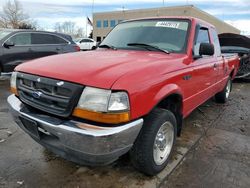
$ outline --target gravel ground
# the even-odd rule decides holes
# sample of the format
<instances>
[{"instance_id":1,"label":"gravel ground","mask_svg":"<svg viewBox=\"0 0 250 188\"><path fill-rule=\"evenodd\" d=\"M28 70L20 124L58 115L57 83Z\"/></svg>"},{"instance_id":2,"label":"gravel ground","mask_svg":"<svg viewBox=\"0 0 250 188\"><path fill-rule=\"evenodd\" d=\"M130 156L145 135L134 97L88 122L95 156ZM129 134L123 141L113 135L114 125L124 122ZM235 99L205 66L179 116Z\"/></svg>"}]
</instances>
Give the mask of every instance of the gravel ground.
<instances>
[{"instance_id":1,"label":"gravel ground","mask_svg":"<svg viewBox=\"0 0 250 188\"><path fill-rule=\"evenodd\" d=\"M183 187L187 188L190 187L194 188L198 187L211 188L223 187L228 188L234 187L241 188L250 188L250 111L250 83L234 83L234 89L232 93L230 101L222 108L223 111L219 117L207 131L202 138L193 149L192 148L184 161L161 185L161 187Z\"/></svg>"},{"instance_id":2,"label":"gravel ground","mask_svg":"<svg viewBox=\"0 0 250 188\"><path fill-rule=\"evenodd\" d=\"M244 83L234 83L234 90L228 103L224 105L217 104L211 100L205 103L191 114L184 122L184 129L181 137L177 139L177 146L171 161L167 168L161 173L154 177L147 177L136 171L131 165L127 156L123 157L109 166L92 168L79 165L65 160L51 153L35 142L26 134L13 122L9 113L6 99L9 94L9 77L0 77L0 187L90 187L193 187L250 187L250 132L249 119L250 114L248 111L250 104L250 84Z\"/></svg>"}]
</instances>

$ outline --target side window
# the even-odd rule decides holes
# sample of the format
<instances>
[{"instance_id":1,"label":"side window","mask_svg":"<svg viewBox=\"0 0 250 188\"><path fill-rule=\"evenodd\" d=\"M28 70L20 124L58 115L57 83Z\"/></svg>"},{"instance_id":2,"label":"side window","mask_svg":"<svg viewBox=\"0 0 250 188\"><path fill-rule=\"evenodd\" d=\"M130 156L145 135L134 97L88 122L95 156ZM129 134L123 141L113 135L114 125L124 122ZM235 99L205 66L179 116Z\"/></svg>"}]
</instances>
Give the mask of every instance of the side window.
<instances>
[{"instance_id":1,"label":"side window","mask_svg":"<svg viewBox=\"0 0 250 188\"><path fill-rule=\"evenodd\" d=\"M87 38L88 42L94 42L92 40L88 39Z\"/></svg>"},{"instance_id":2,"label":"side window","mask_svg":"<svg viewBox=\"0 0 250 188\"><path fill-rule=\"evenodd\" d=\"M83 39L82 38L81 43L85 43L92 42L91 40L87 39Z\"/></svg>"},{"instance_id":3,"label":"side window","mask_svg":"<svg viewBox=\"0 0 250 188\"><path fill-rule=\"evenodd\" d=\"M37 33L33 33L32 36L32 44L38 45L49 44L63 44L67 43L66 41L61 38L54 35L46 34Z\"/></svg>"},{"instance_id":4,"label":"side window","mask_svg":"<svg viewBox=\"0 0 250 188\"><path fill-rule=\"evenodd\" d=\"M68 42L62 38L57 36L54 36L54 40L55 44L68 44Z\"/></svg>"},{"instance_id":5,"label":"side window","mask_svg":"<svg viewBox=\"0 0 250 188\"><path fill-rule=\"evenodd\" d=\"M35 33L33 33L32 36L32 44L38 45L41 44L53 44L53 38L54 40L53 36L45 34Z\"/></svg>"},{"instance_id":6,"label":"side window","mask_svg":"<svg viewBox=\"0 0 250 188\"><path fill-rule=\"evenodd\" d=\"M221 56L221 49L219 39L217 33L215 29L211 29L212 33L211 31L212 34L214 47L215 49L215 55L218 56L216 57Z\"/></svg>"},{"instance_id":7,"label":"side window","mask_svg":"<svg viewBox=\"0 0 250 188\"><path fill-rule=\"evenodd\" d=\"M31 33L21 33L17 34L13 36L9 39L8 38L8 42L12 42L16 45L31 45Z\"/></svg>"},{"instance_id":8,"label":"side window","mask_svg":"<svg viewBox=\"0 0 250 188\"><path fill-rule=\"evenodd\" d=\"M209 37L209 33L207 28L200 28L198 32L197 38L195 42L194 49L194 55L199 55L199 50L201 42L202 43L210 43Z\"/></svg>"}]
</instances>

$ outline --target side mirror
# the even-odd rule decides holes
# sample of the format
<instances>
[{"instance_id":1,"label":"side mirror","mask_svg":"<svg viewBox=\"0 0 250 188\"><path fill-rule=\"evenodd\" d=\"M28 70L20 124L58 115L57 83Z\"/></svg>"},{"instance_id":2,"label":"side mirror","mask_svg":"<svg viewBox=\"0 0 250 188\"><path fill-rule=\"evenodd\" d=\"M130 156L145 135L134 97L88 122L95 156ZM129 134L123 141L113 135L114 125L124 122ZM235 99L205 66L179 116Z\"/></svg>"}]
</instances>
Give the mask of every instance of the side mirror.
<instances>
[{"instance_id":1,"label":"side mirror","mask_svg":"<svg viewBox=\"0 0 250 188\"><path fill-rule=\"evenodd\" d=\"M10 42L6 41L3 45L6 49L7 48L15 46L16 45L12 42Z\"/></svg>"},{"instance_id":2,"label":"side mirror","mask_svg":"<svg viewBox=\"0 0 250 188\"><path fill-rule=\"evenodd\" d=\"M201 43L200 46L199 50L199 54L200 56L205 55L209 55L210 56L214 55L214 45L209 43Z\"/></svg>"}]
</instances>

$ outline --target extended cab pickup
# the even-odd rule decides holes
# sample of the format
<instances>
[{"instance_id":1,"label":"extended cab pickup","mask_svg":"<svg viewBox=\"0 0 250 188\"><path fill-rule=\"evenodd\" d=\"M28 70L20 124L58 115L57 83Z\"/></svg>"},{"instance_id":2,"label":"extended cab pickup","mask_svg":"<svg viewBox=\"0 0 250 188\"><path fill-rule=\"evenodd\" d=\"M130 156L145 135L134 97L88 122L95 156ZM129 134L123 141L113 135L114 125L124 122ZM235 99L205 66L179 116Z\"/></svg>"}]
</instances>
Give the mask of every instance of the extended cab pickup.
<instances>
[{"instance_id":1,"label":"extended cab pickup","mask_svg":"<svg viewBox=\"0 0 250 188\"><path fill-rule=\"evenodd\" d=\"M199 19L188 17L159 17L126 21L116 26L95 51L52 56L31 61L18 66L11 78L11 90L13 94L8 97L13 116L18 125L36 141L53 152L72 161L88 165L102 165L111 163L125 153L130 152L131 161L138 170L149 175L154 175L164 169L167 164L175 143L176 137L180 135L183 119L189 115L195 108L214 96L216 101L222 103L226 102L230 94L232 83L239 66L238 56L222 57L219 42L215 27Z\"/></svg>"}]
</instances>

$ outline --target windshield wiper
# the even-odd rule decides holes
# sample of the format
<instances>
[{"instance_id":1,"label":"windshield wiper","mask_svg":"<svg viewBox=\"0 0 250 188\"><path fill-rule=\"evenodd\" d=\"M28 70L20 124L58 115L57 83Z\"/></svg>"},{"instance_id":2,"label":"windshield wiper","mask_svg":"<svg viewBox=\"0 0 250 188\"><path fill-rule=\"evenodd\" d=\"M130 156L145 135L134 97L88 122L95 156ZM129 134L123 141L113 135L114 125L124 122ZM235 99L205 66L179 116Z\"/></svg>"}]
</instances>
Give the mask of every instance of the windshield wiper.
<instances>
[{"instance_id":1,"label":"windshield wiper","mask_svg":"<svg viewBox=\"0 0 250 188\"><path fill-rule=\"evenodd\" d=\"M170 52L161 48L160 47L148 44L140 43L128 43L127 46L134 46L146 48L146 49L151 48L155 49L155 50L163 52L167 54L170 54Z\"/></svg>"},{"instance_id":2,"label":"windshield wiper","mask_svg":"<svg viewBox=\"0 0 250 188\"><path fill-rule=\"evenodd\" d=\"M117 48L111 45L104 44L97 47L102 48L106 48L110 49L117 50Z\"/></svg>"}]
</instances>

